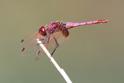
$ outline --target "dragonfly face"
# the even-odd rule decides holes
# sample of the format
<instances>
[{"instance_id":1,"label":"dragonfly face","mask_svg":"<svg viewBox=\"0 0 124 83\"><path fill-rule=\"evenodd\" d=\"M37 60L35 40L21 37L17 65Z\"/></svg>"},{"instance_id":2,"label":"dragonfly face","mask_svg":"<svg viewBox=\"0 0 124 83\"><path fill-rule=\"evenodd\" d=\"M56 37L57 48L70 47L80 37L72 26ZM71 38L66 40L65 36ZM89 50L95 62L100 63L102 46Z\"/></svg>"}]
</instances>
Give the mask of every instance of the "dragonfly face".
<instances>
[{"instance_id":1,"label":"dragonfly face","mask_svg":"<svg viewBox=\"0 0 124 83\"><path fill-rule=\"evenodd\" d=\"M39 34L43 36L46 36L47 35L46 30L44 26L41 26L39 29Z\"/></svg>"}]
</instances>

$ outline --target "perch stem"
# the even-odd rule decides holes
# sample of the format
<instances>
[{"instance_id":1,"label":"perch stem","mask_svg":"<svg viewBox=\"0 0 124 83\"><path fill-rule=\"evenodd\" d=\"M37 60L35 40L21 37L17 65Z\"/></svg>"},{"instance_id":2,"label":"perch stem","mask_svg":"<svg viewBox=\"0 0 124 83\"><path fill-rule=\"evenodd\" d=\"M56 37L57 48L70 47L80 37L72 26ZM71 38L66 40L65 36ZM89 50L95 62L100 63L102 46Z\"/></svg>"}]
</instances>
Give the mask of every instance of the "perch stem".
<instances>
[{"instance_id":1,"label":"perch stem","mask_svg":"<svg viewBox=\"0 0 124 83\"><path fill-rule=\"evenodd\" d=\"M53 57L52 57L50 53L44 45L39 39L36 39L36 40L39 45L43 50L47 56L50 60L52 64L53 64L60 74L64 79L66 82L67 83L72 83L72 82L67 74L64 70L64 69L60 67Z\"/></svg>"}]
</instances>

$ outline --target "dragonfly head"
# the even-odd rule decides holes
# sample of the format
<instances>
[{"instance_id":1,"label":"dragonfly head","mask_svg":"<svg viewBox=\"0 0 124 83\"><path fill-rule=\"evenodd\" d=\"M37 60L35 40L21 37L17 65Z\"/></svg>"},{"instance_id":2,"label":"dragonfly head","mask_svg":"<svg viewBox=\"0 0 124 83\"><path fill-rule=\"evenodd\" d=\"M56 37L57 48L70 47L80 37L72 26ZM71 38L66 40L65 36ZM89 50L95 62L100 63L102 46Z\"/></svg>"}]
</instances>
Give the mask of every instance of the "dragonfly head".
<instances>
[{"instance_id":1,"label":"dragonfly head","mask_svg":"<svg viewBox=\"0 0 124 83\"><path fill-rule=\"evenodd\" d=\"M46 30L44 26L41 26L39 29L39 34L43 36L46 36L47 35Z\"/></svg>"}]
</instances>

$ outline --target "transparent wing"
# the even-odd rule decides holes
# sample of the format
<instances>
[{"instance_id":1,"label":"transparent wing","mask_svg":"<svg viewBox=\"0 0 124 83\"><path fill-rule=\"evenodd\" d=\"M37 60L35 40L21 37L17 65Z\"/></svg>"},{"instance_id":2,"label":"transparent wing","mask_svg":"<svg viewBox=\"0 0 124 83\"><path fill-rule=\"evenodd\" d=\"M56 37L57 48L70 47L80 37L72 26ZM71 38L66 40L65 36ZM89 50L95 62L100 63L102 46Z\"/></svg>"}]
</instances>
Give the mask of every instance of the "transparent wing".
<instances>
[{"instance_id":1,"label":"transparent wing","mask_svg":"<svg viewBox=\"0 0 124 83\"><path fill-rule=\"evenodd\" d=\"M41 57L39 56L44 55L44 53L37 43L36 40L36 39L38 36L36 32L35 34L29 37L22 39L21 40L21 46L20 53L21 51L22 55L27 56L33 56L31 55L36 56L36 58Z\"/></svg>"},{"instance_id":2,"label":"transparent wing","mask_svg":"<svg viewBox=\"0 0 124 83\"><path fill-rule=\"evenodd\" d=\"M28 56L32 55L30 56L36 56L36 59L39 59L40 56L45 55L45 54L38 44L36 40L38 38L40 38L41 41L45 39L46 38L42 36L36 33L37 34L35 34L32 36L28 38L25 38L21 40L21 50L20 50L22 54L23 55ZM46 40L47 43L44 43L44 44L50 53L53 55L56 50L59 46L60 43L64 41L65 37L63 36L61 32L57 32L51 35L50 36L48 43Z\"/></svg>"}]
</instances>

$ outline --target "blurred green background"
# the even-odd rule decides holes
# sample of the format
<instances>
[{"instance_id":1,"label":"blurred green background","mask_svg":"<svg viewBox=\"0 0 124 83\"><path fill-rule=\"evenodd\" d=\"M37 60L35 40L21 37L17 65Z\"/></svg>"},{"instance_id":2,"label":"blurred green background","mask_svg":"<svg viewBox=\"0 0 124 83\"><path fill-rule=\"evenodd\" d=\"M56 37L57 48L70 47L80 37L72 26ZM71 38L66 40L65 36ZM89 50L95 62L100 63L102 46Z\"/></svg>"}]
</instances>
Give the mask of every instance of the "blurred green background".
<instances>
[{"instance_id":1,"label":"blurred green background","mask_svg":"<svg viewBox=\"0 0 124 83\"><path fill-rule=\"evenodd\" d=\"M106 18L110 20L110 22L106 24L89 26L86 26L75 29L70 30L70 34L69 38L65 42L61 44L54 56L58 62L66 71L70 77L73 83L124 83L124 26L123 22L124 18L124 10L123 12L124 4L124 0L0 0L0 57L0 83L66 83L64 81L56 70L51 64L46 56L42 56L38 61L35 60L33 54L30 56L23 56L20 52L21 47L20 40L30 33L35 33L40 25L50 23L48 22L57 20L64 21L78 21L94 19L102 19Z\"/></svg>"}]
</instances>

